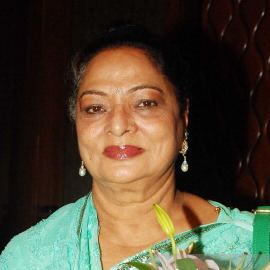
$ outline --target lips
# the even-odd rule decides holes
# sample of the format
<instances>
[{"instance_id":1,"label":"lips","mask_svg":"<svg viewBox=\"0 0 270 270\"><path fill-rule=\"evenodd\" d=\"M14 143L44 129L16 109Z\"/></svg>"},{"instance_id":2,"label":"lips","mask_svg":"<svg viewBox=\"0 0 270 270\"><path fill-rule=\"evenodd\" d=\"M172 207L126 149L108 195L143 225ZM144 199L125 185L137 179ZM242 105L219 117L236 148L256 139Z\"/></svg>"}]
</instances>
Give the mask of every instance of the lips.
<instances>
[{"instance_id":1,"label":"lips","mask_svg":"<svg viewBox=\"0 0 270 270\"><path fill-rule=\"evenodd\" d=\"M136 156L139 155L144 152L144 149L134 146L130 145L126 145L120 146L113 145L111 146L106 147L103 153L106 156L113 159L119 160L123 160L131 158Z\"/></svg>"}]
</instances>

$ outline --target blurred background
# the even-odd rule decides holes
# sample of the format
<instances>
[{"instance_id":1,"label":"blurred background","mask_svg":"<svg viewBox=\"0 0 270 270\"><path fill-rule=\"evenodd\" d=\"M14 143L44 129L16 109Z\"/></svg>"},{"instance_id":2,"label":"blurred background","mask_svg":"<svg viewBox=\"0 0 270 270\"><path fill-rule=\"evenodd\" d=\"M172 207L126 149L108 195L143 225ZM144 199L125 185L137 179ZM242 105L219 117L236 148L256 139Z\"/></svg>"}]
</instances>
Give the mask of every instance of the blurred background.
<instances>
[{"instance_id":1,"label":"blurred background","mask_svg":"<svg viewBox=\"0 0 270 270\"><path fill-rule=\"evenodd\" d=\"M75 129L68 116L67 105L70 88L66 81L72 55L89 41L94 39L111 24L120 21L130 21L144 25L151 31L162 35L177 46L184 56L192 74L189 136L190 148L188 155L190 171L184 175L177 168L177 183L180 188L200 195L206 198L219 201L228 205L250 210L261 204L270 204L270 11L270 0L126 0L27 0L23 1L4 1L0 7L1 33L1 50L0 133L0 251L12 236L41 220L63 205L71 202L88 193L92 184L89 176L82 178L78 176L80 161L77 149Z\"/></svg>"}]
</instances>

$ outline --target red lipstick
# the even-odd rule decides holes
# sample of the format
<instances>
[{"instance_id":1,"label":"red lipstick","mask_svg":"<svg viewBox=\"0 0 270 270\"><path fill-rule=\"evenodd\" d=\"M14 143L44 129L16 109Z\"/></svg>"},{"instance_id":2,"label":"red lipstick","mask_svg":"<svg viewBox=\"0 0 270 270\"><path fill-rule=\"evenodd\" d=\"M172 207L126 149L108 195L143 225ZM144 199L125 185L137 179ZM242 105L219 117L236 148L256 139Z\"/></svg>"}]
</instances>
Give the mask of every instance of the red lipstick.
<instances>
[{"instance_id":1,"label":"red lipstick","mask_svg":"<svg viewBox=\"0 0 270 270\"><path fill-rule=\"evenodd\" d=\"M144 152L144 149L135 146L129 145L123 145L121 146L114 145L106 147L103 153L106 156L113 159L119 160L123 160L134 157Z\"/></svg>"}]
</instances>

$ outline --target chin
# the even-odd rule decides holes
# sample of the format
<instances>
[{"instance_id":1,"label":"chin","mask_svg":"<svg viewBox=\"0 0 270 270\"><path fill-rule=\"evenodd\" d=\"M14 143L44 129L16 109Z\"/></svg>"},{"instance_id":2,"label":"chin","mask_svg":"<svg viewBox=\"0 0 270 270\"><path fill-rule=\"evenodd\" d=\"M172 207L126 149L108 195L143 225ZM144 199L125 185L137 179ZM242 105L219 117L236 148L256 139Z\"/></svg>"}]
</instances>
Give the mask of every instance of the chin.
<instances>
[{"instance_id":1,"label":"chin","mask_svg":"<svg viewBox=\"0 0 270 270\"><path fill-rule=\"evenodd\" d=\"M137 179L136 175L128 173L129 172L118 172L113 174L112 174L107 178L110 182L117 183L129 183L135 181Z\"/></svg>"},{"instance_id":2,"label":"chin","mask_svg":"<svg viewBox=\"0 0 270 270\"><path fill-rule=\"evenodd\" d=\"M145 169L142 162L134 162L134 160L125 160L127 161L108 162L104 162L102 167L100 168L99 171L104 173L100 174L101 178L106 179L111 182L120 183L126 183L131 182L139 178L141 174Z\"/></svg>"},{"instance_id":3,"label":"chin","mask_svg":"<svg viewBox=\"0 0 270 270\"><path fill-rule=\"evenodd\" d=\"M130 183L137 180L139 176L139 178L141 178L138 174L138 172L133 170L123 169L116 168L109 170L107 168L106 173L107 171L106 175L104 175L103 179L107 179L108 182L115 183L123 184L124 183Z\"/></svg>"}]
</instances>

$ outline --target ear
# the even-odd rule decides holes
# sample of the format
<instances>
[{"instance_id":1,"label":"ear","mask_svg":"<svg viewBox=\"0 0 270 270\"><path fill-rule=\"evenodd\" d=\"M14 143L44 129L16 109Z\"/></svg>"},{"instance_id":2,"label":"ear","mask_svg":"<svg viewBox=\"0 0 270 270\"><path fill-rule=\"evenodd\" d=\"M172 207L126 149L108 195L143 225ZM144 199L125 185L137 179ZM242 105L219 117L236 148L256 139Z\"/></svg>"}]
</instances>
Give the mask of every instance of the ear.
<instances>
[{"instance_id":1,"label":"ear","mask_svg":"<svg viewBox=\"0 0 270 270\"><path fill-rule=\"evenodd\" d=\"M182 117L183 121L184 129L187 129L189 120L189 109L190 103L188 98L186 102L186 107L184 113L183 111L183 115Z\"/></svg>"},{"instance_id":2,"label":"ear","mask_svg":"<svg viewBox=\"0 0 270 270\"><path fill-rule=\"evenodd\" d=\"M189 101L187 98L186 105L186 106L184 110L182 111L180 116L179 119L177 130L177 137L179 141L182 141L184 137L185 131L187 129L189 120Z\"/></svg>"}]
</instances>

